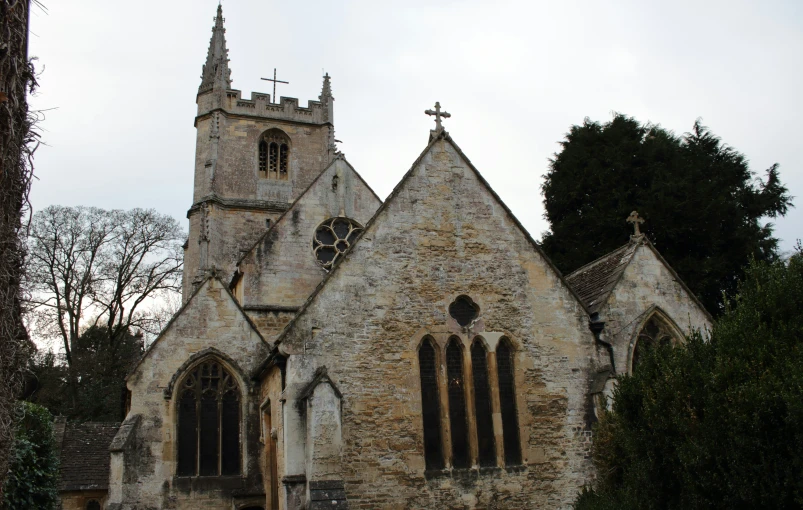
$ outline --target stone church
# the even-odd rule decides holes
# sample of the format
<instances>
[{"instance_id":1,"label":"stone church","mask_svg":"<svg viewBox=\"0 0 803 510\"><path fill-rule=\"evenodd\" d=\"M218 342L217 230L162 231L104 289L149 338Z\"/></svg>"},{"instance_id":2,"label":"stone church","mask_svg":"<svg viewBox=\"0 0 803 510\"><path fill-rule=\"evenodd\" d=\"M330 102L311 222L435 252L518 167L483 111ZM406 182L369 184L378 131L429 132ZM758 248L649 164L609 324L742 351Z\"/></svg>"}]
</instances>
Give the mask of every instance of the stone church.
<instances>
[{"instance_id":1,"label":"stone church","mask_svg":"<svg viewBox=\"0 0 803 510\"><path fill-rule=\"evenodd\" d=\"M145 509L380 509L569 508L580 490L596 477L590 459L591 426L618 376L633 371L641 347L652 342L680 342L690 330L710 328L711 317L649 241L637 232L617 250L565 276L560 273L440 123L447 114L435 108L436 129L422 135L422 152L384 202L335 147L334 100L329 75L324 77L320 96L303 107L297 99L254 92L249 100L232 88L222 12L219 6L197 99L194 190L185 255L183 305L127 378L128 412L109 445L109 475L83 503L78 483L71 505L75 508Z\"/></svg>"}]
</instances>

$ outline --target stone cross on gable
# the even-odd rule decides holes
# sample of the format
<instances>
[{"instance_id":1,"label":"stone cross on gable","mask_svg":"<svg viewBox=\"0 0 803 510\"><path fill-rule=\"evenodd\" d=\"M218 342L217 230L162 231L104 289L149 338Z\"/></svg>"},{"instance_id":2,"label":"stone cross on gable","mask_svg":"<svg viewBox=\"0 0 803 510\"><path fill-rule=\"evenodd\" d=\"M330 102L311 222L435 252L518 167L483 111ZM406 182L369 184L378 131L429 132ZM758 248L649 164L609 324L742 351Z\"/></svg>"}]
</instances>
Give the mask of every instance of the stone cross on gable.
<instances>
[{"instance_id":1,"label":"stone cross on gable","mask_svg":"<svg viewBox=\"0 0 803 510\"><path fill-rule=\"evenodd\" d=\"M638 215L637 211L632 211L628 217L626 221L629 223L633 224L635 231L633 236L641 236L640 228L640 224L644 223L646 221Z\"/></svg>"},{"instance_id":2,"label":"stone cross on gable","mask_svg":"<svg viewBox=\"0 0 803 510\"><path fill-rule=\"evenodd\" d=\"M434 111L429 109L425 110L425 114L435 116L436 126L436 131L441 131L443 128L441 121L441 118L450 118L451 114L444 111L442 113L440 103L436 102Z\"/></svg>"}]
</instances>

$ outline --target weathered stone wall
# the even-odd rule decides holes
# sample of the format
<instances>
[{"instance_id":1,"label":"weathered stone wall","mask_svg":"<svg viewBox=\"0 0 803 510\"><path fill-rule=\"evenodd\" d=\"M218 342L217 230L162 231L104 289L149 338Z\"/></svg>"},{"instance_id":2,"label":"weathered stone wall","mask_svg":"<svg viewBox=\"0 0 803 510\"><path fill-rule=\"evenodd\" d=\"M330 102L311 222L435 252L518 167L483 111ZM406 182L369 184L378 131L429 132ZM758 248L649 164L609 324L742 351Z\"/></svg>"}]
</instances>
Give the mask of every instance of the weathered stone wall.
<instances>
[{"instance_id":1,"label":"weathered stone wall","mask_svg":"<svg viewBox=\"0 0 803 510\"><path fill-rule=\"evenodd\" d=\"M600 319L605 321L605 339L613 345L617 374L629 373L631 368L631 360L636 338L641 328L656 307L668 316L684 335L695 329L703 331L710 330L712 323L709 315L677 279L676 275L659 259L649 246L642 244L637 249L631 261L600 311Z\"/></svg>"},{"instance_id":2,"label":"weathered stone wall","mask_svg":"<svg viewBox=\"0 0 803 510\"><path fill-rule=\"evenodd\" d=\"M131 409L128 416L142 415L134 432L137 447L132 450L131 459L113 464L124 472L115 474L111 484L123 484L122 490L112 487L109 493L123 499L116 508L130 510L165 508L185 509L208 508L230 508L233 494L240 493L246 494L262 490L262 477L259 462L261 451L259 440L259 410L258 393L249 376L268 354L268 347L248 321L222 283L211 277L149 349L144 358L128 378L127 385L131 393ZM176 400L171 388L180 382L181 376L204 358L203 353L214 356L234 375L241 390L242 477L176 477Z\"/></svg>"},{"instance_id":3,"label":"weathered stone wall","mask_svg":"<svg viewBox=\"0 0 803 510\"><path fill-rule=\"evenodd\" d=\"M362 238L286 334L280 348L289 355L284 410L284 475L298 475L307 468L296 460L303 457L304 421L293 400L313 376L316 368L326 365L329 375L343 393L343 462L346 491L352 508L568 508L582 486L592 478L585 427L588 388L594 340L583 308L493 195L484 186L450 142L438 141L397 189ZM440 348L439 378L445 382L443 351L447 339L454 334L463 342L465 374L470 374L469 342L479 335L495 350L495 341L505 335L515 347L515 383L523 465L488 469L450 470L425 476L421 398L417 350L424 335L433 335ZM465 293L481 307L480 318L469 328L461 328L447 313L450 302ZM499 414L493 416L497 435L502 425ZM448 404L442 393L442 415ZM476 445L471 451L476 464ZM494 409L498 414L498 394Z\"/></svg>"},{"instance_id":4,"label":"weathered stone wall","mask_svg":"<svg viewBox=\"0 0 803 510\"><path fill-rule=\"evenodd\" d=\"M283 211L274 209L251 209L226 207L214 202L207 202L205 213L199 208L192 209L188 215L190 224L188 246L185 252L183 280L183 294L185 301L192 294L193 288L202 259L201 250L207 249L206 268L216 267L224 279L230 279L236 267L236 262L255 242L267 229L267 219L274 223L280 216ZM201 224L205 220L209 247L205 247L198 241L203 232Z\"/></svg>"},{"instance_id":5,"label":"weathered stone wall","mask_svg":"<svg viewBox=\"0 0 803 510\"><path fill-rule=\"evenodd\" d=\"M101 504L101 508L106 508L107 493L103 490L98 491L68 491L60 492L61 504L61 510L86 510L88 504L94 500Z\"/></svg>"},{"instance_id":6,"label":"weathered stone wall","mask_svg":"<svg viewBox=\"0 0 803 510\"><path fill-rule=\"evenodd\" d=\"M243 306L249 309L254 306L281 306L298 307L305 301L326 274L326 270L319 264L313 251L313 237L318 226L327 219L346 216L364 226L380 206L381 201L349 165L343 159L336 159L292 207L244 258L239 267L243 275Z\"/></svg>"}]
</instances>

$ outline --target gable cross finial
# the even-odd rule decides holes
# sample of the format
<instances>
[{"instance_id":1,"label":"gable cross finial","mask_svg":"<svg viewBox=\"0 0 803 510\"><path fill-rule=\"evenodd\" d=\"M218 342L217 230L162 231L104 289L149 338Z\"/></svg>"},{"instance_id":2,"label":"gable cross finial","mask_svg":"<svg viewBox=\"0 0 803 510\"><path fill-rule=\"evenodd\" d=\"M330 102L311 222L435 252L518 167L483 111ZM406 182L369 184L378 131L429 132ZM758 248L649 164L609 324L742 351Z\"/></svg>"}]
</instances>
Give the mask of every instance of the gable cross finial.
<instances>
[{"instance_id":1,"label":"gable cross finial","mask_svg":"<svg viewBox=\"0 0 803 510\"><path fill-rule=\"evenodd\" d=\"M646 221L638 215L637 211L632 211L628 217L626 221L629 223L633 224L634 228L634 238L642 235L640 231L640 225Z\"/></svg>"},{"instance_id":2,"label":"gable cross finial","mask_svg":"<svg viewBox=\"0 0 803 510\"><path fill-rule=\"evenodd\" d=\"M436 131L440 131L444 129L443 128L441 118L450 118L451 114L445 111L441 111L441 107L439 103L440 102L436 102L434 111L429 109L424 111L426 115L435 116L436 126Z\"/></svg>"},{"instance_id":3,"label":"gable cross finial","mask_svg":"<svg viewBox=\"0 0 803 510\"><path fill-rule=\"evenodd\" d=\"M277 79L277 72L275 67L274 70L274 74L272 79L268 78L261 78L261 80L269 81L273 82L273 94L271 97L272 103L278 103L276 96L276 84L278 83L289 84L289 82L280 80Z\"/></svg>"}]
</instances>

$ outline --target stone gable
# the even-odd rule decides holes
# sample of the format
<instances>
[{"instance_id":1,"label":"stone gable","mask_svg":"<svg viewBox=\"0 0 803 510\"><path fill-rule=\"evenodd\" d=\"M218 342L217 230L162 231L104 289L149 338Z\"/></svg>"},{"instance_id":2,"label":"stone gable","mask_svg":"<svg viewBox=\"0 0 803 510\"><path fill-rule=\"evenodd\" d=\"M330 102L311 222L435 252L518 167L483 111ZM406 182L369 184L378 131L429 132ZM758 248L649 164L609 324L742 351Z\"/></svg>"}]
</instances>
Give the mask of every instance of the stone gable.
<instances>
[{"instance_id":1,"label":"stone gable","mask_svg":"<svg viewBox=\"0 0 803 510\"><path fill-rule=\"evenodd\" d=\"M344 159L338 158L331 163L289 209L251 247L239 262L235 293L247 312L259 326L266 338L272 338L281 331L298 307L302 305L327 273L313 253L312 242L317 228L326 220L339 217L352 219L362 226L366 225L382 202L351 166Z\"/></svg>"},{"instance_id":2,"label":"stone gable","mask_svg":"<svg viewBox=\"0 0 803 510\"><path fill-rule=\"evenodd\" d=\"M581 303L447 135L434 141L369 224L360 240L281 337L280 349L288 358L286 398L292 399L324 364L343 396L342 476L352 508L435 508L461 501L466 507L523 508L568 506L591 475L586 428L586 396L595 343ZM515 346L516 398L523 464L487 470L470 469L425 474L420 388L417 353L419 344L428 334L442 350L451 336L459 338L466 353L477 336L493 351L503 336ZM291 451L304 445L300 420L285 415L285 476L307 469L300 453ZM481 308L478 319L464 329L448 315L448 307L459 295L467 295Z\"/></svg>"}]
</instances>

